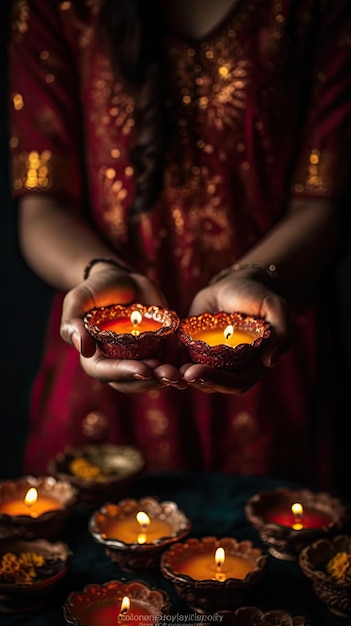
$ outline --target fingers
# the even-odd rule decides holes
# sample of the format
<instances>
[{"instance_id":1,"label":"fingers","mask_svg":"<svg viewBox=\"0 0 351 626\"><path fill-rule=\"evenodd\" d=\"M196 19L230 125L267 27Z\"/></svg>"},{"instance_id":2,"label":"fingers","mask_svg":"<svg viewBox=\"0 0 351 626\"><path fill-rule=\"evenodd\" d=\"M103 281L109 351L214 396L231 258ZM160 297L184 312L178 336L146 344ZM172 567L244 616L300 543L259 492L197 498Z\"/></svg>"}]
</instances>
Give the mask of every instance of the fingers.
<instances>
[{"instance_id":1,"label":"fingers","mask_svg":"<svg viewBox=\"0 0 351 626\"><path fill-rule=\"evenodd\" d=\"M281 356L287 349L290 343L290 335L288 323L287 304L285 300L276 294L271 293L263 301L261 314L272 326L272 331L270 339L262 353L262 360L265 366L269 367L273 367Z\"/></svg>"},{"instance_id":2,"label":"fingers","mask_svg":"<svg viewBox=\"0 0 351 626\"><path fill-rule=\"evenodd\" d=\"M263 367L261 363L257 362L252 364L247 368L235 371L230 371L214 368L201 364L185 364L179 369L182 375L187 384L208 393L218 392L223 393L240 395L246 391L258 381Z\"/></svg>"},{"instance_id":3,"label":"fingers","mask_svg":"<svg viewBox=\"0 0 351 626\"><path fill-rule=\"evenodd\" d=\"M129 381L145 382L154 379L152 368L148 364L143 361L124 359L115 359L104 356L99 349L97 349L92 357L88 358L81 355L80 360L85 373L96 380L103 383L117 383Z\"/></svg>"},{"instance_id":4,"label":"fingers","mask_svg":"<svg viewBox=\"0 0 351 626\"><path fill-rule=\"evenodd\" d=\"M79 318L74 318L70 320L61 319L60 334L63 340L67 343L73 345L76 350L85 357L89 358L95 354L96 348L96 342L92 336L85 329L83 320Z\"/></svg>"}]
</instances>

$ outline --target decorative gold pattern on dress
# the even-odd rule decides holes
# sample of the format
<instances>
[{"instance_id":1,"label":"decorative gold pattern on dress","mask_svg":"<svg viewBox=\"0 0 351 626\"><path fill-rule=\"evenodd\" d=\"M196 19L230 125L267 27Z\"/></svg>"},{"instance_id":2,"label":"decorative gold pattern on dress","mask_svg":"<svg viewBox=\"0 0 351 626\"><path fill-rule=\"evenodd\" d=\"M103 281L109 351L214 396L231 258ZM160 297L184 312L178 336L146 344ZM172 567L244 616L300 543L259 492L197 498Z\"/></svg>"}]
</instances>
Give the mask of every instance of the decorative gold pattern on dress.
<instances>
[{"instance_id":1,"label":"decorative gold pattern on dress","mask_svg":"<svg viewBox=\"0 0 351 626\"><path fill-rule=\"evenodd\" d=\"M12 15L12 28L17 31L21 34L23 34L27 31L30 12L27 0L18 0L13 4Z\"/></svg>"},{"instance_id":2,"label":"decorative gold pattern on dress","mask_svg":"<svg viewBox=\"0 0 351 626\"><path fill-rule=\"evenodd\" d=\"M106 172L106 168L101 167L99 179L100 183L101 193L105 199L106 210L104 214L104 219L109 231L109 237L115 242L124 240L126 236L127 228L125 220L125 208L124 203L128 195L127 189L126 191L121 180L116 180L114 176L111 179Z\"/></svg>"},{"instance_id":3,"label":"decorative gold pattern on dress","mask_svg":"<svg viewBox=\"0 0 351 626\"><path fill-rule=\"evenodd\" d=\"M236 435L242 442L250 440L257 434L257 423L255 418L246 411L242 411L232 417L231 422L231 428L235 431Z\"/></svg>"},{"instance_id":4,"label":"decorative gold pattern on dress","mask_svg":"<svg viewBox=\"0 0 351 626\"><path fill-rule=\"evenodd\" d=\"M309 194L330 195L334 186L332 176L333 167L332 166L333 160L332 155L314 148L311 152L301 159L300 166L293 185L293 191L298 194Z\"/></svg>"},{"instance_id":5,"label":"decorative gold pattern on dress","mask_svg":"<svg viewBox=\"0 0 351 626\"><path fill-rule=\"evenodd\" d=\"M17 93L12 95L12 103L15 110L18 111L22 109L24 105L24 101L23 96L22 94Z\"/></svg>"},{"instance_id":6,"label":"decorative gold pattern on dress","mask_svg":"<svg viewBox=\"0 0 351 626\"><path fill-rule=\"evenodd\" d=\"M146 417L149 425L150 431L153 435L159 437L163 437L167 431L169 426L169 421L164 412L156 408L151 408L146 412Z\"/></svg>"},{"instance_id":7,"label":"decorative gold pattern on dress","mask_svg":"<svg viewBox=\"0 0 351 626\"><path fill-rule=\"evenodd\" d=\"M18 190L24 188L30 190L44 190L46 191L52 187L51 161L52 157L50 151L44 151L39 154L36 150L29 153L24 152L15 156L14 163L13 180L14 189Z\"/></svg>"}]
</instances>

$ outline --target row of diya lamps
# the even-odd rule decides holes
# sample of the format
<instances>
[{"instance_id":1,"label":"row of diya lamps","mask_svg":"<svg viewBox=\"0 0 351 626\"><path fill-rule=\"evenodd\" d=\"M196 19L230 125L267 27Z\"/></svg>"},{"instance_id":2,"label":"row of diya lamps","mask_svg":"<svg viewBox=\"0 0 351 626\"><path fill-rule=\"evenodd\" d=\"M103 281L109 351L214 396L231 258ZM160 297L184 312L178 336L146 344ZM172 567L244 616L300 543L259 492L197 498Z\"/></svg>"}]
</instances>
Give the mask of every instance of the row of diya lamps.
<instances>
[{"instance_id":1,"label":"row of diya lamps","mask_svg":"<svg viewBox=\"0 0 351 626\"><path fill-rule=\"evenodd\" d=\"M56 475L37 477L28 476L0 482L0 609L6 612L39 609L49 592L67 572L72 554L68 545L55 539L59 536L67 519L76 507L84 507L89 513L88 529L92 538L104 547L105 554L125 572L159 572L173 584L176 594L197 614L212 616L211 621L221 615L221 623L241 626L261 624L263 612L252 605L252 592L267 570L269 554L278 559L297 561L304 575L311 579L315 593L332 612L351 618L351 537L344 533L350 518L348 505L326 493L284 488L260 492L250 497L245 506L246 518L259 533L265 548L261 549L248 540L239 541L234 537L190 537L192 523L173 501L161 501L149 495L138 500L118 497L143 469L143 456L133 447L98 444L75 450L70 448L55 459L52 466ZM82 590L70 592L63 607L64 617L68 626L113 626L124 621L134 624L163 621L172 609L169 596L166 591L152 587L142 580L136 579L131 581L113 580L101 585L89 585ZM294 626L304 626L310 623L307 618L290 616L281 610L265 613L265 624L283 624ZM104 468L102 474L86 480L74 470L82 462L87 466Z\"/></svg>"},{"instance_id":2,"label":"row of diya lamps","mask_svg":"<svg viewBox=\"0 0 351 626\"><path fill-rule=\"evenodd\" d=\"M250 598L250 591L266 572L268 555L249 541L238 541L232 537L189 538L192 524L174 502L161 502L148 496L141 500L119 499L144 467L144 458L135 447L101 444L78 450L69 447L52 462L49 476L36 478L28 476L16 480L0 482L0 610L9 611L39 607L48 591L62 579L69 567L70 547L64 543L50 541L58 536L71 512L78 505L93 509L99 500L101 505L89 519L89 531L94 540L103 545L106 553L122 570L137 572L158 570L173 583L176 592L196 613L221 614L223 624L259 624L263 613L254 607L244 606ZM245 508L247 518L258 531L270 554L281 559L298 560L304 574L312 579L315 593L334 611L351 616L351 580L347 573L351 566L351 536L341 534L350 516L341 500L324 493L278 489L273 492L262 492L250 498ZM256 358L270 335L271 328L264 320L237 313L205 314L180 321L174 311L134 304L129 307L114 305L92 310L85 317L85 326L105 355L114 358L145 358L155 353L164 339L174 333L188 349L192 361L230 370L240 369ZM110 626L125 621L136 624L161 621L171 610L168 594L139 580L126 583L115 579L102 585L90 585L80 592L71 592L63 607L66 624L73 626ZM273 610L271 623L266 613L265 623L305 624L304 618L288 622L289 616L279 617Z\"/></svg>"}]
</instances>

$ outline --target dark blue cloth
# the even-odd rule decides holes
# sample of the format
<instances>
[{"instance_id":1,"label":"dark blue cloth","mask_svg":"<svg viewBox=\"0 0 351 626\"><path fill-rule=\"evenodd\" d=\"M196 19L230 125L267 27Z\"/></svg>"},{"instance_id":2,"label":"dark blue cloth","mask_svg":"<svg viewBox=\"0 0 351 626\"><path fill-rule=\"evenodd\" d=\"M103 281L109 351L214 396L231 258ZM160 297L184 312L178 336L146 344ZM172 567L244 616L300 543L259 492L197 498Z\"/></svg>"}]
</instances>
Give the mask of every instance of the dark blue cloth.
<instances>
[{"instance_id":1,"label":"dark blue cloth","mask_svg":"<svg viewBox=\"0 0 351 626\"><path fill-rule=\"evenodd\" d=\"M236 476L225 474L195 474L168 473L164 474L146 474L139 479L129 494L131 497L154 496L162 500L174 500L192 522L191 536L200 537L209 535L219 537L230 536L240 540L249 539L258 547L263 547L258 534L246 520L244 508L249 497L263 489L274 489L280 486L298 487L302 486L273 479ZM0 626L65 626L62 607L70 591L82 590L88 584L101 584L110 580L131 580L135 578L144 580L153 586L168 592L172 603L172 614L188 615L193 612L175 595L172 584L159 573L143 575L126 574L105 555L103 546L94 542L87 529L89 514L77 511L70 518L60 539L68 543L72 551L69 571L66 576L41 608L31 613L0 614ZM264 578L259 583L250 603L265 610L277 609L285 610L294 615L303 615L311 620L312 626L346 626L347 620L335 616L314 596L310 581L303 576L297 563L281 561L269 556L268 570Z\"/></svg>"}]
</instances>

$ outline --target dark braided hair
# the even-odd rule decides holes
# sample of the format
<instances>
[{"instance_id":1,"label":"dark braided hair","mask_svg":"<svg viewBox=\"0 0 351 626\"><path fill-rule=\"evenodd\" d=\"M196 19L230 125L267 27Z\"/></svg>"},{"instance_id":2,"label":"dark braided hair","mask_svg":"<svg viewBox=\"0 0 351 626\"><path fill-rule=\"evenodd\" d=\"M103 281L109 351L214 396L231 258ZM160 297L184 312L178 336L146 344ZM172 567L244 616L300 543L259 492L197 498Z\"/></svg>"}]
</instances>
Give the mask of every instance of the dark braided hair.
<instances>
[{"instance_id":1,"label":"dark braided hair","mask_svg":"<svg viewBox=\"0 0 351 626\"><path fill-rule=\"evenodd\" d=\"M130 151L130 157L135 173L135 195L130 211L130 217L132 221L140 214L149 210L157 198L162 187L163 177L162 156L165 148L166 136L163 85L162 19L157 0L104 0L100 14L100 24L106 34L113 65L124 80L135 99L135 140Z\"/></svg>"}]
</instances>

